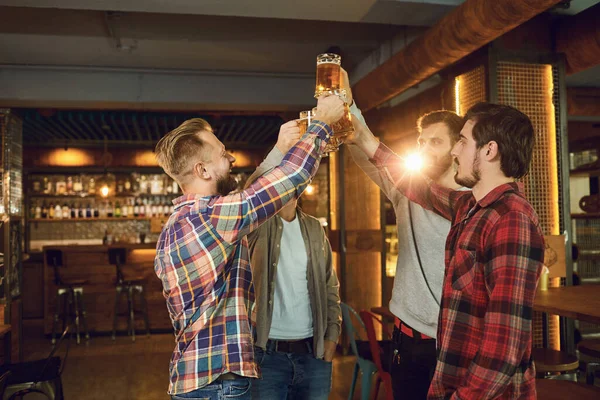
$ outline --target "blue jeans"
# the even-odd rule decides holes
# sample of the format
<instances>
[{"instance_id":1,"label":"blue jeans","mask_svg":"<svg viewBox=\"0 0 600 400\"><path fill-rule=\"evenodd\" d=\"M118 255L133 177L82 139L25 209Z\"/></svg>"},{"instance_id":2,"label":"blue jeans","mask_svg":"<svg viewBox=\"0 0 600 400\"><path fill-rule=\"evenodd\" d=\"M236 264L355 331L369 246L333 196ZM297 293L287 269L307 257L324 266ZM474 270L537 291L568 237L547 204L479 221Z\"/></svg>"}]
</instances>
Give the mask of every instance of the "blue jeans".
<instances>
[{"instance_id":1,"label":"blue jeans","mask_svg":"<svg viewBox=\"0 0 600 400\"><path fill-rule=\"evenodd\" d=\"M332 363L315 358L313 354L299 354L265 351L255 346L255 359L260 367L262 378L254 380L251 391L253 400L327 400L331 389Z\"/></svg>"},{"instance_id":2,"label":"blue jeans","mask_svg":"<svg viewBox=\"0 0 600 400\"><path fill-rule=\"evenodd\" d=\"M226 399L245 400L251 400L251 392L252 382L256 379L246 378L239 378L241 379L216 381L208 385L190 392L171 396L171 400L182 400L186 399L203 400L222 400Z\"/></svg>"}]
</instances>

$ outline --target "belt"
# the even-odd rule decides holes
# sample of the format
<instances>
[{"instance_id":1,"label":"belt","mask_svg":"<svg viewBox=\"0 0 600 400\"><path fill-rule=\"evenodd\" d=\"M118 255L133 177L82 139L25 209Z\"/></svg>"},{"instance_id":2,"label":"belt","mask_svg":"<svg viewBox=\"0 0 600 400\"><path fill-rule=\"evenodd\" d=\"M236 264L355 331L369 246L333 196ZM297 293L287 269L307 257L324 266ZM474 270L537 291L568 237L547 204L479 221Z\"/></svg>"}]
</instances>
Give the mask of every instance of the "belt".
<instances>
[{"instance_id":1,"label":"belt","mask_svg":"<svg viewBox=\"0 0 600 400\"><path fill-rule=\"evenodd\" d=\"M234 380L242 378L243 377L239 375L231 372L227 372L227 373L222 374L216 379L221 381L230 380Z\"/></svg>"},{"instance_id":2,"label":"belt","mask_svg":"<svg viewBox=\"0 0 600 400\"><path fill-rule=\"evenodd\" d=\"M394 319L394 323L395 327L399 329L402 333L412 338L419 339L429 340L434 339L412 328L406 324L402 322L399 318L395 317Z\"/></svg>"},{"instance_id":3,"label":"belt","mask_svg":"<svg viewBox=\"0 0 600 400\"><path fill-rule=\"evenodd\" d=\"M266 348L269 351L279 352L286 353L305 354L309 354L313 353L312 343L313 341L313 337L308 338L294 341L274 340L270 339L267 341Z\"/></svg>"}]
</instances>

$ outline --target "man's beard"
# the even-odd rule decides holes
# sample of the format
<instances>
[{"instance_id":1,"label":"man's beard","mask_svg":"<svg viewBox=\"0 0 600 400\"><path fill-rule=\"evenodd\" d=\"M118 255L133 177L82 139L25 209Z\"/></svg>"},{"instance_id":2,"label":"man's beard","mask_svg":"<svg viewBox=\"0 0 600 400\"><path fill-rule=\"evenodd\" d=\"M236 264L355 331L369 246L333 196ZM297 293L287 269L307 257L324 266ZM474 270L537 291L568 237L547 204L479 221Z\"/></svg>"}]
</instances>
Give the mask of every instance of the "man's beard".
<instances>
[{"instance_id":1,"label":"man's beard","mask_svg":"<svg viewBox=\"0 0 600 400\"><path fill-rule=\"evenodd\" d=\"M453 164L453 158L449 153L441 158L429 158L430 163L425 167L423 172L432 180L435 181L447 172L449 168L451 168Z\"/></svg>"},{"instance_id":2,"label":"man's beard","mask_svg":"<svg viewBox=\"0 0 600 400\"><path fill-rule=\"evenodd\" d=\"M238 185L236 180L228 173L222 176L217 179L217 191L219 195L226 196L231 192L237 189Z\"/></svg>"},{"instance_id":3,"label":"man's beard","mask_svg":"<svg viewBox=\"0 0 600 400\"><path fill-rule=\"evenodd\" d=\"M476 153L473 161L472 168L471 177L463 177L459 176L457 171L455 175L455 182L460 185L468 188L472 188L479 182L481 178L480 173L480 164L479 153Z\"/></svg>"}]
</instances>

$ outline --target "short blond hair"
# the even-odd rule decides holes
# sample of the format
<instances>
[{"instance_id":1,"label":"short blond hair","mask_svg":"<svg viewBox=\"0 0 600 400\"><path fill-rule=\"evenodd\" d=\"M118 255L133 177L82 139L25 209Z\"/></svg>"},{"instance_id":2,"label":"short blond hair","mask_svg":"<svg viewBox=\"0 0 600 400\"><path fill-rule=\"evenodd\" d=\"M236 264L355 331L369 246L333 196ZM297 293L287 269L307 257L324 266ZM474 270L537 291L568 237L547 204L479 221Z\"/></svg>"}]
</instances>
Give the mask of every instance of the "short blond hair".
<instances>
[{"instance_id":1,"label":"short blond hair","mask_svg":"<svg viewBox=\"0 0 600 400\"><path fill-rule=\"evenodd\" d=\"M184 177L192 172L188 165L193 161L205 158L207 149L205 142L200 138L199 133L203 131L213 132L213 129L207 121L201 118L194 118L185 121L178 127L168 133L160 139L155 148L155 155L159 166L163 168L167 174L181 184Z\"/></svg>"}]
</instances>

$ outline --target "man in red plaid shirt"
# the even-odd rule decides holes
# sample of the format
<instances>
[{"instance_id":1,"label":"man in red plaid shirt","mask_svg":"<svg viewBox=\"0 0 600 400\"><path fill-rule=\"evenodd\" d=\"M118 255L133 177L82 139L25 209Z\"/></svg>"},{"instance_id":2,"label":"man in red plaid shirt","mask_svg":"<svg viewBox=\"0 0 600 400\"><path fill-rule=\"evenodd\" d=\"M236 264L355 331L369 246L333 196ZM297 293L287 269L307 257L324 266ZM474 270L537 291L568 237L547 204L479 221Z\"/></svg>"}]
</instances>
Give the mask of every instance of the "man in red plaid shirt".
<instances>
[{"instance_id":1,"label":"man in red plaid shirt","mask_svg":"<svg viewBox=\"0 0 600 400\"><path fill-rule=\"evenodd\" d=\"M544 257L544 242L535 211L525 197L522 184L514 182L527 173L533 153L534 133L530 119L513 107L479 102L467 112L459 140L451 152L458 165L455 179L458 184L472 188L472 192L454 191L430 182L423 174L407 172L401 159L384 145L379 143L365 125L354 119L356 132L351 140L365 152L379 171L410 199L452 221L452 226L446 243L445 260L446 266L437 336L438 362L428 395L428 399L536 399L535 368L531 357L532 337L532 310L535 292Z\"/></svg>"}]
</instances>

